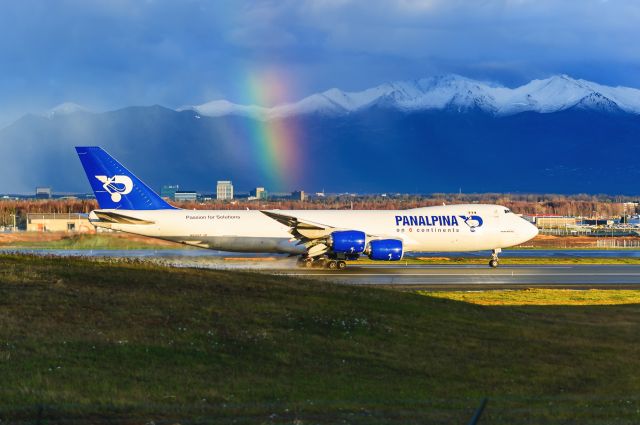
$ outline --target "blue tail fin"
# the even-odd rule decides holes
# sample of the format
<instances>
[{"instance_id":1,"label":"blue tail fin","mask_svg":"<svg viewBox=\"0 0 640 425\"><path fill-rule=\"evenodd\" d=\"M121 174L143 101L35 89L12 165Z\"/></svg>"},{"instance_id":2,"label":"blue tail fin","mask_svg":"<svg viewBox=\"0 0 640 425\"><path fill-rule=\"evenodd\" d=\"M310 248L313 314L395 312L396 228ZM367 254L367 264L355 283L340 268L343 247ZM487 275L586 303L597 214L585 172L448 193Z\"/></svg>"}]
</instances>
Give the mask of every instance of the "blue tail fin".
<instances>
[{"instance_id":1,"label":"blue tail fin","mask_svg":"<svg viewBox=\"0 0 640 425\"><path fill-rule=\"evenodd\" d=\"M75 147L101 209L155 210L160 209L175 209L171 206L132 173L123 166L100 147Z\"/></svg>"}]
</instances>

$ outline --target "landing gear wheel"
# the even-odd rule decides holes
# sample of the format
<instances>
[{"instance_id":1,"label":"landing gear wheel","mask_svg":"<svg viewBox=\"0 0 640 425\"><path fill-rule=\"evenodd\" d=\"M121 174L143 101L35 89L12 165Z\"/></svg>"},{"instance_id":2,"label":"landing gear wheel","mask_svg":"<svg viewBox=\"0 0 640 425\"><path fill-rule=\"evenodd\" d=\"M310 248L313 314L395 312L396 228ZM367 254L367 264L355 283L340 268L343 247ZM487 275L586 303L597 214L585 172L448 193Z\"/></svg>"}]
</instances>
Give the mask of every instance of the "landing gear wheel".
<instances>
[{"instance_id":1,"label":"landing gear wheel","mask_svg":"<svg viewBox=\"0 0 640 425\"><path fill-rule=\"evenodd\" d=\"M304 262L304 267L307 268L311 268L313 267L314 263L312 259L306 259Z\"/></svg>"},{"instance_id":2,"label":"landing gear wheel","mask_svg":"<svg viewBox=\"0 0 640 425\"><path fill-rule=\"evenodd\" d=\"M339 261L338 260L337 265L338 270L344 270L347 266L346 262L344 261Z\"/></svg>"},{"instance_id":3,"label":"landing gear wheel","mask_svg":"<svg viewBox=\"0 0 640 425\"><path fill-rule=\"evenodd\" d=\"M498 255L501 251L500 247L492 250L491 259L489 263L489 266L492 268L497 268L499 264Z\"/></svg>"},{"instance_id":4,"label":"landing gear wheel","mask_svg":"<svg viewBox=\"0 0 640 425\"><path fill-rule=\"evenodd\" d=\"M320 258L313 260L313 267L317 268L321 268L325 267L326 264L325 259L321 258Z\"/></svg>"},{"instance_id":5,"label":"landing gear wheel","mask_svg":"<svg viewBox=\"0 0 640 425\"><path fill-rule=\"evenodd\" d=\"M326 265L327 268L331 270L335 270L338 266L338 263L334 260L329 260Z\"/></svg>"}]
</instances>

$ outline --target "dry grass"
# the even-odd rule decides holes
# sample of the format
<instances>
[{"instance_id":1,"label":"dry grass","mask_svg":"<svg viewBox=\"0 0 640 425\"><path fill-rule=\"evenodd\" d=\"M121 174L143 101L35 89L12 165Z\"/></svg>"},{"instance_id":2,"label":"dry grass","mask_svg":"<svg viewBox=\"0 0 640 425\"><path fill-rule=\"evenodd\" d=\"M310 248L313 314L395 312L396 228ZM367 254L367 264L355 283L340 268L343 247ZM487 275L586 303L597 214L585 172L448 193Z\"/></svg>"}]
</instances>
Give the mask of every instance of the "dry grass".
<instances>
[{"instance_id":1,"label":"dry grass","mask_svg":"<svg viewBox=\"0 0 640 425\"><path fill-rule=\"evenodd\" d=\"M553 289L535 289L517 290L462 291L441 292L425 291L418 291L423 295L488 306L592 306L611 305L640 304L640 290L603 290L599 289L579 290Z\"/></svg>"}]
</instances>

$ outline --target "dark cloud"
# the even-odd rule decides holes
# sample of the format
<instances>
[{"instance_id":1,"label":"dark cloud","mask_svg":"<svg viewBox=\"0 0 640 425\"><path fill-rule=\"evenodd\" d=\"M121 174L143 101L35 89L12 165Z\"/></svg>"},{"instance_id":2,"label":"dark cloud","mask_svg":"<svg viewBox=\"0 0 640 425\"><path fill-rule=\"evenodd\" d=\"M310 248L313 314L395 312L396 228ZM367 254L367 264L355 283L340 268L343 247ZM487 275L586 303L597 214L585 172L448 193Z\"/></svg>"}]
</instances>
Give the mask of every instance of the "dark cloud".
<instances>
[{"instance_id":1,"label":"dark cloud","mask_svg":"<svg viewBox=\"0 0 640 425\"><path fill-rule=\"evenodd\" d=\"M281 73L291 87L286 96L293 98L331 87L358 89L389 80L417 78L436 73L456 72L473 77L519 84L529 79L561 72L606 83L640 87L640 50L636 45L640 37L640 3L634 0L471 0L284 0L280 1L130 0L26 0L0 4L0 125L27 111L38 111L69 100L97 109L113 108L126 105L160 103L171 107L223 97L242 102L254 100L247 89L247 81L264 72Z\"/></svg>"}]
</instances>

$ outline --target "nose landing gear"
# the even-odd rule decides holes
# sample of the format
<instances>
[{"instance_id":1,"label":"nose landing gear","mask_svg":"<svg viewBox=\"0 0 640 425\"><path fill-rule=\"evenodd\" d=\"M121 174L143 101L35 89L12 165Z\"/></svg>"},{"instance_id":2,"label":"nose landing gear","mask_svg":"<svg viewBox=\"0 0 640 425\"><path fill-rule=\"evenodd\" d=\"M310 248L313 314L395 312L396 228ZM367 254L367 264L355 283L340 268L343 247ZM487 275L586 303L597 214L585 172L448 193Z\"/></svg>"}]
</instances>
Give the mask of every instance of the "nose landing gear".
<instances>
[{"instance_id":1,"label":"nose landing gear","mask_svg":"<svg viewBox=\"0 0 640 425\"><path fill-rule=\"evenodd\" d=\"M502 251L501 250L500 248L495 248L497 249L492 250L491 260L489 262L489 266L492 268L497 268L499 264L498 254Z\"/></svg>"}]
</instances>

